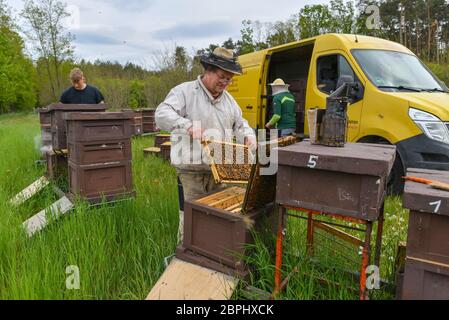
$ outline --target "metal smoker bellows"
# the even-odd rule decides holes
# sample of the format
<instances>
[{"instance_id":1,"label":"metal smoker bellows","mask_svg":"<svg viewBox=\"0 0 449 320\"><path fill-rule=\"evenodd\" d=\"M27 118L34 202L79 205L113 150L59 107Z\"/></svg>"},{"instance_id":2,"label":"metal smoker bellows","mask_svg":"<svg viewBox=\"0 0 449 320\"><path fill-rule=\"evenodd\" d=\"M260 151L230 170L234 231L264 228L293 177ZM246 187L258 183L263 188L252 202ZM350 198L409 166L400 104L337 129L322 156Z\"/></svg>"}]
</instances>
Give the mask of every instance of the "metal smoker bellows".
<instances>
[{"instance_id":1,"label":"metal smoker bellows","mask_svg":"<svg viewBox=\"0 0 449 320\"><path fill-rule=\"evenodd\" d=\"M348 121L347 112L348 104L353 101L354 91L358 90L358 84L354 82L351 77L342 77L338 83L337 89L326 99L326 110L321 111L321 115L324 111L324 116L320 116L320 113L316 112L312 114L313 120L313 124L308 127L317 126L310 130L318 133L315 144L337 147L344 147L347 140L347 125Z\"/></svg>"}]
</instances>

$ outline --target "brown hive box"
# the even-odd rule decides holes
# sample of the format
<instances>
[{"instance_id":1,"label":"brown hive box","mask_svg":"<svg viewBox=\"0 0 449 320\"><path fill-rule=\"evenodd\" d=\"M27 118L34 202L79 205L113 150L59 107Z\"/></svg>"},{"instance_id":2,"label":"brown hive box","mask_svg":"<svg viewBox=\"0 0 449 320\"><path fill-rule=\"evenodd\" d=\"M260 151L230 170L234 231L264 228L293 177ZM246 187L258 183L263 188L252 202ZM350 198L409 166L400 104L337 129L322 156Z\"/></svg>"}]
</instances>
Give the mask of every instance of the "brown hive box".
<instances>
[{"instance_id":1,"label":"brown hive box","mask_svg":"<svg viewBox=\"0 0 449 320\"><path fill-rule=\"evenodd\" d=\"M142 111L138 109L122 109L122 112L131 112L133 113L133 117L131 120L131 131L133 136L137 136L143 134L143 130Z\"/></svg>"},{"instance_id":2,"label":"brown hive box","mask_svg":"<svg viewBox=\"0 0 449 320\"><path fill-rule=\"evenodd\" d=\"M157 134L155 137L154 147L159 148L163 143L171 141L170 140L170 134Z\"/></svg>"},{"instance_id":3,"label":"brown hive box","mask_svg":"<svg viewBox=\"0 0 449 320\"><path fill-rule=\"evenodd\" d=\"M51 147L52 143L51 122L51 113L49 109L47 108L40 108L39 110L38 108L40 123L41 131L42 145L46 147Z\"/></svg>"},{"instance_id":4,"label":"brown hive box","mask_svg":"<svg viewBox=\"0 0 449 320\"><path fill-rule=\"evenodd\" d=\"M59 180L57 179L66 178L68 173L68 162L67 155L63 153L57 153L52 150L48 150L45 154L46 158L46 162L47 168L46 176L50 179Z\"/></svg>"},{"instance_id":5,"label":"brown hive box","mask_svg":"<svg viewBox=\"0 0 449 320\"><path fill-rule=\"evenodd\" d=\"M410 209L406 255L407 255L402 295L402 299L449 299L449 192L441 190L434 189L427 185L406 180L404 192L403 203L404 208ZM419 169L410 168L406 175L449 183L449 172Z\"/></svg>"},{"instance_id":6,"label":"brown hive box","mask_svg":"<svg viewBox=\"0 0 449 320\"><path fill-rule=\"evenodd\" d=\"M79 197L91 203L100 203L104 198L108 201L117 200L134 196L132 177L132 161L121 161L88 165L79 165L69 161L69 197L72 199Z\"/></svg>"},{"instance_id":7,"label":"brown hive box","mask_svg":"<svg viewBox=\"0 0 449 320\"><path fill-rule=\"evenodd\" d=\"M170 161L171 146L171 142L169 141L161 144L160 149L160 153L161 157L165 160Z\"/></svg>"},{"instance_id":8,"label":"brown hive box","mask_svg":"<svg viewBox=\"0 0 449 320\"><path fill-rule=\"evenodd\" d=\"M246 253L247 245L253 243L251 229L258 231L268 223L269 230L274 232L276 222L274 208L276 175L260 175L261 164L253 164L248 183L246 188L234 186L228 187L221 191L210 194L195 200L185 201L184 206L184 234L183 243L176 249L176 255L179 259L235 276L243 277L247 275L248 269L243 257ZM293 139L289 139L289 143L294 143Z\"/></svg>"},{"instance_id":9,"label":"brown hive box","mask_svg":"<svg viewBox=\"0 0 449 320\"><path fill-rule=\"evenodd\" d=\"M67 130L66 121L64 117L66 113L71 112L102 112L107 109L107 105L103 104L94 104L90 105L86 104L82 105L72 104L61 104L52 104L46 108L51 112L51 123L52 143L53 149L58 150L67 149Z\"/></svg>"},{"instance_id":10,"label":"brown hive box","mask_svg":"<svg viewBox=\"0 0 449 320\"><path fill-rule=\"evenodd\" d=\"M71 162L75 164L84 165L120 161L132 160L131 141L128 137L128 139L122 139L107 141L76 142L68 141L68 154Z\"/></svg>"},{"instance_id":11,"label":"brown hive box","mask_svg":"<svg viewBox=\"0 0 449 320\"><path fill-rule=\"evenodd\" d=\"M130 123L133 116L131 112L75 112L64 115L67 122L67 135L71 142L111 141L117 139L129 139L132 135Z\"/></svg>"},{"instance_id":12,"label":"brown hive box","mask_svg":"<svg viewBox=\"0 0 449 320\"><path fill-rule=\"evenodd\" d=\"M276 202L282 205L343 215L364 220L372 221L377 220L384 198L388 177L395 159L395 147L387 145L361 144L347 143L344 148L336 148L318 145L313 145L307 140L294 145L279 149Z\"/></svg>"},{"instance_id":13,"label":"brown hive box","mask_svg":"<svg viewBox=\"0 0 449 320\"><path fill-rule=\"evenodd\" d=\"M153 121L151 122L143 122L142 129L143 127L143 133L151 133L159 131L159 129L157 127L155 122Z\"/></svg>"}]
</instances>

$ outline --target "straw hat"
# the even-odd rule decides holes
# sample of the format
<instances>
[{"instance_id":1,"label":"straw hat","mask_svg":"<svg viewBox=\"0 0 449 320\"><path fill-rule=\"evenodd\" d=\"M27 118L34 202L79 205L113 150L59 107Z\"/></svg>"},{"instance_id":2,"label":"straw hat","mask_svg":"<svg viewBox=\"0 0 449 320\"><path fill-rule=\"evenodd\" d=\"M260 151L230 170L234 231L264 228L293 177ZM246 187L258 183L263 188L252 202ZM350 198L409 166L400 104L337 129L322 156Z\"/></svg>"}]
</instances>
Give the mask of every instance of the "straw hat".
<instances>
[{"instance_id":1,"label":"straw hat","mask_svg":"<svg viewBox=\"0 0 449 320\"><path fill-rule=\"evenodd\" d=\"M236 57L234 57L233 51L222 47L218 47L211 53L200 57L200 61L203 66L208 65L212 65L231 73L240 75L242 74L242 70L240 65L237 61Z\"/></svg>"},{"instance_id":2,"label":"straw hat","mask_svg":"<svg viewBox=\"0 0 449 320\"><path fill-rule=\"evenodd\" d=\"M269 85L274 86L283 86L287 87L291 86L289 84L285 84L285 82L280 78L276 79L273 83L269 83Z\"/></svg>"}]
</instances>

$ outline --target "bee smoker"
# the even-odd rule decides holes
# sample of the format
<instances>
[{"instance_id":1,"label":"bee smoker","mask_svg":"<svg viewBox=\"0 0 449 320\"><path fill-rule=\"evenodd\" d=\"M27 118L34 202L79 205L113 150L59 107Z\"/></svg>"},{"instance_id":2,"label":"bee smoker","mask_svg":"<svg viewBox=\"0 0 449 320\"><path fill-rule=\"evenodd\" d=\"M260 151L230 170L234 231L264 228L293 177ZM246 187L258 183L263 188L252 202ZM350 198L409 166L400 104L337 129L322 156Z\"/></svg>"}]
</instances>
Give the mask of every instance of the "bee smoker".
<instances>
[{"instance_id":1,"label":"bee smoker","mask_svg":"<svg viewBox=\"0 0 449 320\"><path fill-rule=\"evenodd\" d=\"M347 112L348 104L352 101L351 97L354 97L353 91L358 89L358 84L353 82L347 82L346 79L340 79L344 81L339 81L339 84L343 82L326 100L326 110L321 122L319 136L320 136L319 143L323 145L337 147L343 147L347 140L347 127L348 119Z\"/></svg>"}]
</instances>

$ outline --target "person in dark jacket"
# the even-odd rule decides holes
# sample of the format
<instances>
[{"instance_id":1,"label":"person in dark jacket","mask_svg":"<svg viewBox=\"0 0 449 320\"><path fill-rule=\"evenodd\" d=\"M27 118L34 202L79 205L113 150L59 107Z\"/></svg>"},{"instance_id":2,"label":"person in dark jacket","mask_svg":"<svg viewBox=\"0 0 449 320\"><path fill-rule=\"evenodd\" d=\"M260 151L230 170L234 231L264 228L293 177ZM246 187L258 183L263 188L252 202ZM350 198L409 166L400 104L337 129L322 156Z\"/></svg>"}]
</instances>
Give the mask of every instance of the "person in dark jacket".
<instances>
[{"instance_id":1,"label":"person in dark jacket","mask_svg":"<svg viewBox=\"0 0 449 320\"><path fill-rule=\"evenodd\" d=\"M72 86L63 92L60 98L60 102L64 104L97 104L104 103L104 98L101 92L96 88L87 84L83 72L78 68L74 68L70 73L70 79Z\"/></svg>"}]
</instances>

